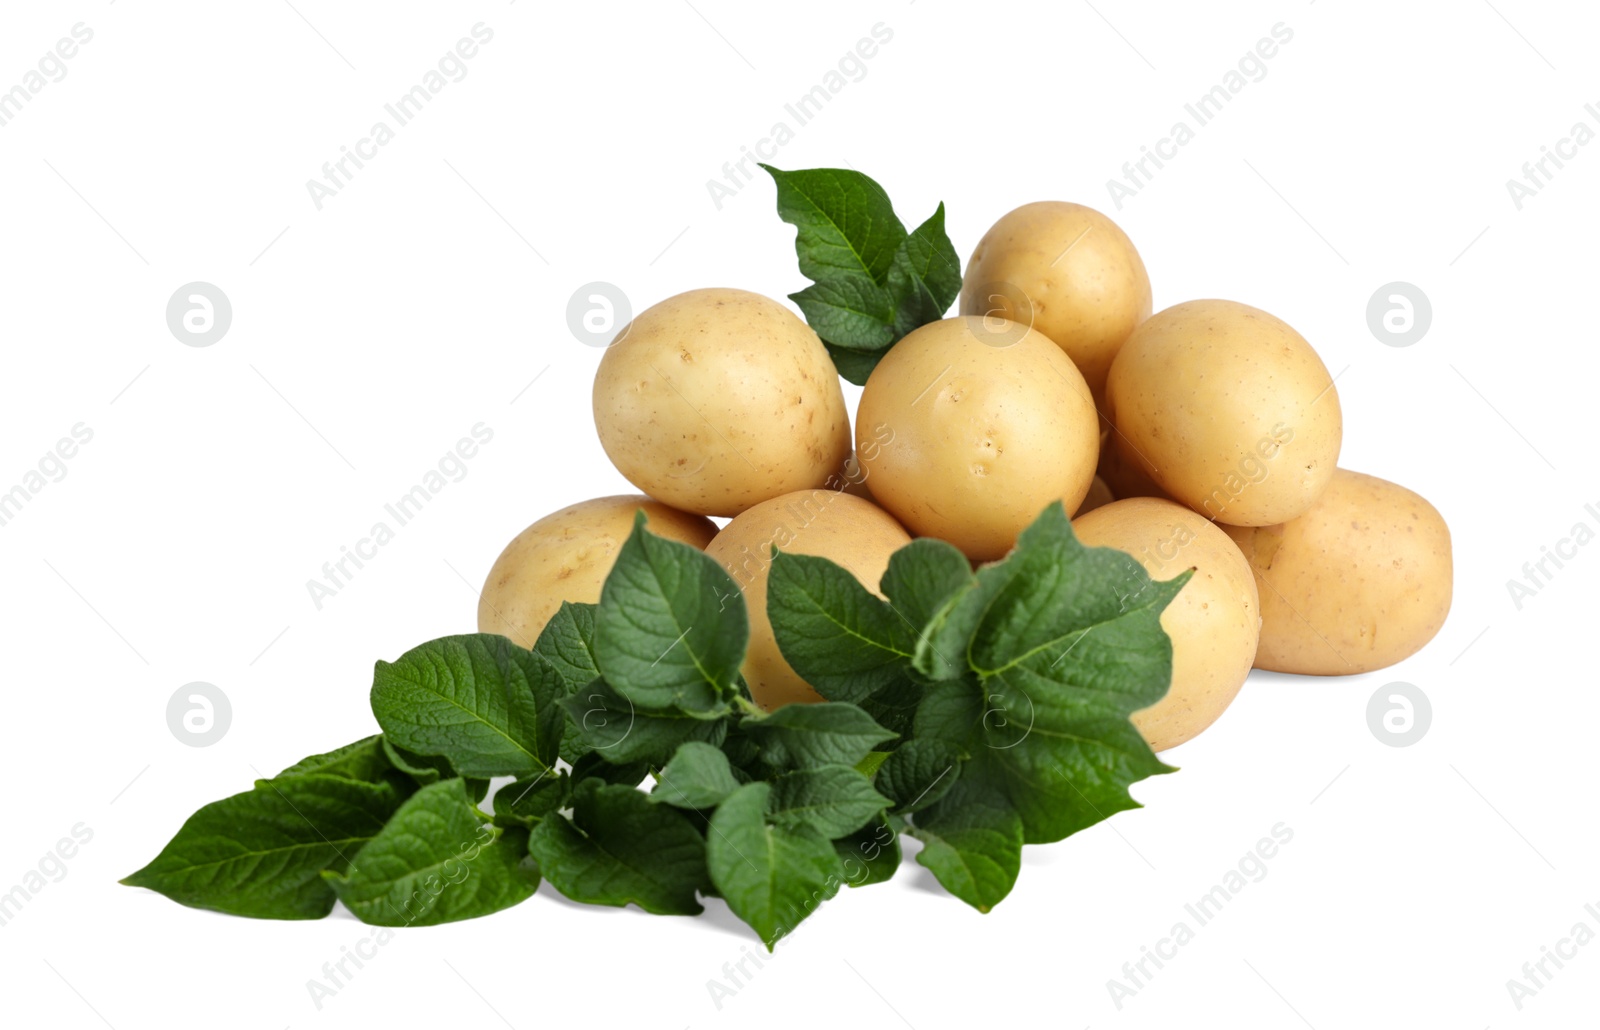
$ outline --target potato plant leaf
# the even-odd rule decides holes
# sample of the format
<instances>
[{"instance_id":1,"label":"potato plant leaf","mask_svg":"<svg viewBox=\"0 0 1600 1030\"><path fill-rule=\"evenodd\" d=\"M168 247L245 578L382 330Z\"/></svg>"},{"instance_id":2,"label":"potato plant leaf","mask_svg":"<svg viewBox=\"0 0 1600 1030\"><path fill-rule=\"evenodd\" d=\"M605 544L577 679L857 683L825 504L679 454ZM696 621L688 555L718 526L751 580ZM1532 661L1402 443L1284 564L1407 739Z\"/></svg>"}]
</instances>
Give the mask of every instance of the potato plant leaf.
<instances>
[{"instance_id":1,"label":"potato plant leaf","mask_svg":"<svg viewBox=\"0 0 1600 1030\"><path fill-rule=\"evenodd\" d=\"M894 734L881 726L857 706L845 703L824 702L813 704L789 705L761 718L748 720L743 725L744 732L754 739L765 762L774 769L814 768L830 764L854 765L876 746L894 738Z\"/></svg>"},{"instance_id":2,"label":"potato plant leaf","mask_svg":"<svg viewBox=\"0 0 1600 1030\"><path fill-rule=\"evenodd\" d=\"M650 913L694 915L702 910L695 893L707 885L706 843L687 816L668 806L650 804L649 796L629 786L603 784L589 779L575 788L572 820L557 816L543 821L531 832L529 849L544 875L557 890L574 901L615 906L634 904Z\"/></svg>"},{"instance_id":3,"label":"potato plant leaf","mask_svg":"<svg viewBox=\"0 0 1600 1030\"><path fill-rule=\"evenodd\" d=\"M832 841L811 827L777 825L767 816L771 784L756 782L741 787L720 804L712 818L706 841L706 856L712 881L733 912L756 932L769 951L819 906L837 893L842 881L843 865Z\"/></svg>"},{"instance_id":4,"label":"potato plant leaf","mask_svg":"<svg viewBox=\"0 0 1600 1030\"><path fill-rule=\"evenodd\" d=\"M1186 582L1188 574L1163 582L1152 581L1135 559L1119 550L1085 547L1078 542L1060 503L1048 506L1005 559L981 570L938 609L920 638L914 664L929 680L914 722L914 744L879 773L883 789L905 812L918 807L912 832L927 843L918 857L952 893L985 912L1009 892L1020 867L1021 845L1057 841L1136 804L1127 789L1135 781L1172 770L1157 759L1128 717L1164 697L1171 678L1171 643L1159 625L1160 614ZM939 763L938 752L966 755L952 772L956 781L929 805L907 799Z\"/></svg>"},{"instance_id":5,"label":"potato plant leaf","mask_svg":"<svg viewBox=\"0 0 1600 1030\"><path fill-rule=\"evenodd\" d=\"M917 858L950 893L985 913L1009 893L1019 873L1023 834L1022 819L1007 798L984 783L984 777L976 776L960 779L941 800L916 818L912 834L925 843Z\"/></svg>"},{"instance_id":6,"label":"potato plant leaf","mask_svg":"<svg viewBox=\"0 0 1600 1030\"><path fill-rule=\"evenodd\" d=\"M710 718L720 717L738 690L738 678L748 639L748 616L742 603L727 605L723 599L737 594L737 588L722 566L697 548L649 534L641 511L604 585L595 627L594 657L609 686L642 712L668 710Z\"/></svg>"},{"instance_id":7,"label":"potato plant leaf","mask_svg":"<svg viewBox=\"0 0 1600 1030\"><path fill-rule=\"evenodd\" d=\"M767 609L774 636L785 659L816 691L829 700L859 703L902 677L912 657L920 628L897 614L891 605L869 592L850 572L825 558L780 552L774 554L769 573Z\"/></svg>"},{"instance_id":8,"label":"potato plant leaf","mask_svg":"<svg viewBox=\"0 0 1600 1030\"><path fill-rule=\"evenodd\" d=\"M914 231L908 234L881 185L862 173L841 169L782 170L762 165L776 183L778 215L796 228L796 251L800 270L813 284L790 296L827 346L842 377L861 386L887 348L914 328L941 318L960 292L960 262L944 230L944 205Z\"/></svg>"},{"instance_id":9,"label":"potato plant leaf","mask_svg":"<svg viewBox=\"0 0 1600 1030\"><path fill-rule=\"evenodd\" d=\"M637 762L664 766L681 744L691 740L720 744L727 732L726 719L707 719L704 712L688 713L672 709L647 710L636 707L604 680L596 680L583 690L561 702L570 719L572 731L587 750L606 762L618 765Z\"/></svg>"},{"instance_id":10,"label":"potato plant leaf","mask_svg":"<svg viewBox=\"0 0 1600 1030\"><path fill-rule=\"evenodd\" d=\"M692 741L681 744L671 759L656 776L656 785L649 800L682 808L711 810L741 785L740 774L735 773L725 752L705 742Z\"/></svg>"},{"instance_id":11,"label":"potato plant leaf","mask_svg":"<svg viewBox=\"0 0 1600 1030\"><path fill-rule=\"evenodd\" d=\"M849 835L835 839L833 843L841 862L844 881L849 887L860 887L888 881L897 872L902 856L898 832L891 826L887 814L879 813L874 819Z\"/></svg>"},{"instance_id":12,"label":"potato plant leaf","mask_svg":"<svg viewBox=\"0 0 1600 1030\"><path fill-rule=\"evenodd\" d=\"M422 755L443 757L463 776L525 775L548 768L555 762L562 725L556 703L562 693L560 677L549 661L498 635L476 634L441 638L412 649L392 663L377 662L371 693L372 710L387 738L400 747Z\"/></svg>"},{"instance_id":13,"label":"potato plant leaf","mask_svg":"<svg viewBox=\"0 0 1600 1030\"><path fill-rule=\"evenodd\" d=\"M333 907L335 892L320 876L324 870L342 871L361 847L378 835L401 802L401 793L392 783L364 783L338 775L304 774L264 781L254 789L208 804L194 813L151 863L120 882L154 890L183 905L238 915L277 919L311 919L324 917Z\"/></svg>"},{"instance_id":14,"label":"potato plant leaf","mask_svg":"<svg viewBox=\"0 0 1600 1030\"><path fill-rule=\"evenodd\" d=\"M465 782L457 777L424 787L406 801L378 834L358 852L346 871L328 870L322 874L344 905L364 923L389 927L435 925L493 913L528 899L536 890L540 874L526 852L526 831L518 826L507 830L485 825L469 798Z\"/></svg>"},{"instance_id":15,"label":"potato plant leaf","mask_svg":"<svg viewBox=\"0 0 1600 1030\"><path fill-rule=\"evenodd\" d=\"M865 825L887 806L888 800L876 791L868 778L853 767L844 765L821 765L782 774L772 779L768 814L773 822L783 826L808 827L831 839L849 835Z\"/></svg>"}]
</instances>

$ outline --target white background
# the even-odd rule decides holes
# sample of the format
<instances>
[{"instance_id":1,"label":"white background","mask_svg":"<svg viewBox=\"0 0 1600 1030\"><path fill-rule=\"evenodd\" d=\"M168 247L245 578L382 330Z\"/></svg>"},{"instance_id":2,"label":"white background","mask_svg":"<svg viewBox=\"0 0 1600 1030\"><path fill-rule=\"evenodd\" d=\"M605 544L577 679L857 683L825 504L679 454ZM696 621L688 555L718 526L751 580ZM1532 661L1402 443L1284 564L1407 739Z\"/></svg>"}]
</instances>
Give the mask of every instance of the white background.
<instances>
[{"instance_id":1,"label":"white background","mask_svg":"<svg viewBox=\"0 0 1600 1030\"><path fill-rule=\"evenodd\" d=\"M79 421L94 438L0 533L5 707L0 892L13 885L78 822L94 837L0 933L0 1019L12 1027L451 1026L973 1026L1007 1022L1066 1027L1572 1027L1592 1024L1600 992L1600 941L1584 948L1518 1011L1505 984L1600 905L1591 731L1600 715L1593 655L1600 546L1586 547L1518 610L1505 585L1581 522L1600 525L1593 428L1598 144L1586 147L1519 211L1504 185L1598 103L1595 11L1557 2L1133 4L1127 0L1045 3L580 4L100 3L7 5L0 37L0 90L15 84L79 21L95 36L1 132L0 489L10 489ZM1135 787L1145 805L1058 845L1030 849L1013 895L987 917L942 893L912 860L892 882L830 901L719 1011L706 986L756 942L716 901L699 920L570 905L547 886L522 907L479 921L402 933L318 1011L305 985L370 931L341 911L321 923L266 923L193 911L115 882L151 858L191 811L305 755L367 734L370 666L427 638L474 629L475 590L504 542L531 520L575 500L626 490L592 434L588 387L600 353L568 333L565 305L581 283L615 282L639 308L687 288L732 285L779 297L804 285L766 180L714 205L706 188L880 21L894 36L773 161L781 167L854 166L881 181L911 224L942 200L963 259L993 219L1032 199L1077 199L1113 214L1143 252L1158 306L1216 295L1267 307L1309 337L1338 379L1346 425L1342 465L1405 483L1446 513L1456 541L1456 604L1434 644L1396 669L1328 681L1255 674L1219 725L1166 757L1183 771ZM305 586L480 421L494 441L344 589L317 610ZM1119 1010L1105 986L1280 821L1295 835L1255 882ZM494 40L321 211L305 188L480 21ZM1105 186L1281 21L1294 39L1120 211ZM233 302L233 326L214 347L183 346L163 318L169 296L195 279L217 284ZM1414 347L1386 347L1366 327L1368 297L1398 279L1432 298L1433 327ZM199 679L231 698L232 728L210 748L186 747L167 727L168 697ZM1368 698L1401 679L1432 699L1432 728L1415 746L1391 748L1368 730Z\"/></svg>"}]
</instances>

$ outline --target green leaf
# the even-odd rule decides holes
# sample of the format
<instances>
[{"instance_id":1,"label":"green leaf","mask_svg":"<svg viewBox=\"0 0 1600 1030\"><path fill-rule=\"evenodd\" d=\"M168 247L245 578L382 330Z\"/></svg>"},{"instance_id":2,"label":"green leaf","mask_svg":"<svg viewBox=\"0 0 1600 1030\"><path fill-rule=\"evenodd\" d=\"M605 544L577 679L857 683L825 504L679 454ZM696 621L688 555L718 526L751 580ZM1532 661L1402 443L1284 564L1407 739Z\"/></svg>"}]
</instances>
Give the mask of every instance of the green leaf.
<instances>
[{"instance_id":1,"label":"green leaf","mask_svg":"<svg viewBox=\"0 0 1600 1030\"><path fill-rule=\"evenodd\" d=\"M889 757L892 752L883 750L870 752L855 764L854 768L870 779L874 777L879 769Z\"/></svg>"},{"instance_id":2,"label":"green leaf","mask_svg":"<svg viewBox=\"0 0 1600 1030\"><path fill-rule=\"evenodd\" d=\"M493 801L494 820L497 825L505 827L515 826L530 827L564 806L569 798L570 781L566 772L551 772L547 771L503 785L495 794Z\"/></svg>"},{"instance_id":3,"label":"green leaf","mask_svg":"<svg viewBox=\"0 0 1600 1030\"><path fill-rule=\"evenodd\" d=\"M737 693L738 676L749 635L748 617L743 604L725 605L724 599L739 592L722 565L695 547L649 534L641 511L605 583L595 629L595 655L606 682L641 711L674 710L716 719Z\"/></svg>"},{"instance_id":4,"label":"green leaf","mask_svg":"<svg viewBox=\"0 0 1600 1030\"><path fill-rule=\"evenodd\" d=\"M583 756L572 766L571 781L574 785L588 779L597 779L604 783L616 784L637 787L651 771L651 763L646 761L632 761L616 764L607 761L605 751L590 751Z\"/></svg>"},{"instance_id":5,"label":"green leaf","mask_svg":"<svg viewBox=\"0 0 1600 1030\"><path fill-rule=\"evenodd\" d=\"M535 642L533 650L550 661L560 675L567 697L576 694L600 676L598 664L594 657L594 639L598 605L564 601ZM576 763L588 750L571 727L570 717L563 714L564 730L558 748L559 756L571 765Z\"/></svg>"},{"instance_id":6,"label":"green leaf","mask_svg":"<svg viewBox=\"0 0 1600 1030\"><path fill-rule=\"evenodd\" d=\"M884 352L902 336L923 324L940 319L958 294L961 280L959 260L944 230L944 206L909 235L880 185L858 171L834 169L784 171L762 164L776 182L778 215L796 228L796 251L800 270L813 284L790 296L828 348L841 375L857 385L863 384Z\"/></svg>"},{"instance_id":7,"label":"green leaf","mask_svg":"<svg viewBox=\"0 0 1600 1030\"><path fill-rule=\"evenodd\" d=\"M319 876L324 869L342 870L363 845L377 836L401 802L401 792L391 783L364 783L337 775L303 774L266 781L253 789L204 806L192 815L152 862L120 882L154 890L183 905L245 916L280 919L309 919L325 917L334 904L334 891Z\"/></svg>"},{"instance_id":8,"label":"green leaf","mask_svg":"<svg viewBox=\"0 0 1600 1030\"><path fill-rule=\"evenodd\" d=\"M758 781L741 787L721 803L712 818L706 842L706 859L713 884L735 914L756 932L769 951L824 901L835 895L842 881L842 863L832 842L812 828L772 825L766 814L772 786Z\"/></svg>"},{"instance_id":9,"label":"green leaf","mask_svg":"<svg viewBox=\"0 0 1600 1030\"><path fill-rule=\"evenodd\" d=\"M459 777L424 786L401 806L380 833L359 851L346 872L328 871L322 874L343 904L364 923L391 927L436 925L494 913L527 899L538 887L538 870L527 856L525 831L517 827L506 831L484 824L468 796L465 782Z\"/></svg>"},{"instance_id":10,"label":"green leaf","mask_svg":"<svg viewBox=\"0 0 1600 1030\"><path fill-rule=\"evenodd\" d=\"M634 904L650 913L693 915L703 910L695 895L707 882L705 841L684 815L667 806L651 804L648 796L630 787L602 784L591 779L579 785L574 792L572 821L560 817L545 819L531 832L529 848L546 879L565 896L577 902L617 906Z\"/></svg>"},{"instance_id":11,"label":"green leaf","mask_svg":"<svg viewBox=\"0 0 1600 1030\"><path fill-rule=\"evenodd\" d=\"M824 169L784 171L762 164L777 185L777 209L781 219L797 227L796 248L801 273L815 282L856 281L886 286L896 253L908 234L882 188L868 176L852 170Z\"/></svg>"},{"instance_id":12,"label":"green leaf","mask_svg":"<svg viewBox=\"0 0 1600 1030\"><path fill-rule=\"evenodd\" d=\"M962 778L936 805L917 815L911 833L925 843L917 858L950 893L985 913L1009 893L1019 873L1023 833L1022 820L1004 796L969 778Z\"/></svg>"},{"instance_id":13,"label":"green leaf","mask_svg":"<svg viewBox=\"0 0 1600 1030\"><path fill-rule=\"evenodd\" d=\"M593 650L598 605L563 601L534 644L533 651L542 655L553 665L570 692L579 689L601 675Z\"/></svg>"},{"instance_id":14,"label":"green leaf","mask_svg":"<svg viewBox=\"0 0 1600 1030\"><path fill-rule=\"evenodd\" d=\"M603 680L597 680L577 695L561 702L573 722L573 731L580 742L607 762L619 765L644 761L658 767L666 763L682 743L694 740L719 745L727 733L727 719L708 720L699 713L685 713L673 710L647 711L634 706Z\"/></svg>"},{"instance_id":15,"label":"green leaf","mask_svg":"<svg viewBox=\"0 0 1600 1030\"><path fill-rule=\"evenodd\" d=\"M877 792L868 778L853 767L844 765L824 765L782 774L771 781L769 812L772 822L781 826L810 828L831 839L851 834L866 824L887 806L889 800Z\"/></svg>"},{"instance_id":16,"label":"green leaf","mask_svg":"<svg viewBox=\"0 0 1600 1030\"><path fill-rule=\"evenodd\" d=\"M775 552L769 572L767 610L776 641L786 661L820 694L829 700L858 703L901 678L914 650L920 626L913 626L889 605L869 592L850 572L824 557Z\"/></svg>"},{"instance_id":17,"label":"green leaf","mask_svg":"<svg viewBox=\"0 0 1600 1030\"><path fill-rule=\"evenodd\" d=\"M874 364L896 339L894 329L895 313L893 297L886 288L863 278L825 280L789 295L818 336L833 343L833 348L864 357L871 356Z\"/></svg>"},{"instance_id":18,"label":"green leaf","mask_svg":"<svg viewBox=\"0 0 1600 1030\"><path fill-rule=\"evenodd\" d=\"M384 750L382 734L375 734L329 752L307 757L280 772L275 779L297 775L319 774L337 776L364 782L378 782L395 767ZM257 785L268 781L260 780Z\"/></svg>"},{"instance_id":19,"label":"green leaf","mask_svg":"<svg viewBox=\"0 0 1600 1030\"><path fill-rule=\"evenodd\" d=\"M899 737L910 736L914 722L915 713L922 697L923 687L908 676L900 678L859 703L859 707L883 728ZM877 748L881 751L888 748L889 744L880 744Z\"/></svg>"},{"instance_id":20,"label":"green leaf","mask_svg":"<svg viewBox=\"0 0 1600 1030\"><path fill-rule=\"evenodd\" d=\"M747 720L742 724L745 731L760 747L763 760L775 769L810 768L833 764L854 765L877 745L893 739L895 735L881 726L857 706L837 701L811 704L791 704L760 718Z\"/></svg>"},{"instance_id":21,"label":"green leaf","mask_svg":"<svg viewBox=\"0 0 1600 1030\"><path fill-rule=\"evenodd\" d=\"M853 833L835 840L834 847L841 860L845 882L848 886L859 887L884 882L892 878L899 866L902 857L898 834L884 814L880 813L876 818Z\"/></svg>"},{"instance_id":22,"label":"green leaf","mask_svg":"<svg viewBox=\"0 0 1600 1030\"><path fill-rule=\"evenodd\" d=\"M690 809L712 809L741 785L726 756L719 748L705 743L691 741L680 746L672 758L656 777L656 787L649 796L652 801Z\"/></svg>"},{"instance_id":23,"label":"green leaf","mask_svg":"<svg viewBox=\"0 0 1600 1030\"><path fill-rule=\"evenodd\" d=\"M863 386L880 360L887 351L866 351L849 349L824 342L839 374L848 381L858 386Z\"/></svg>"},{"instance_id":24,"label":"green leaf","mask_svg":"<svg viewBox=\"0 0 1600 1030\"><path fill-rule=\"evenodd\" d=\"M880 586L885 597L920 633L956 594L972 585L974 577L969 560L950 543L932 538L920 538L894 552ZM962 656L952 655L952 664Z\"/></svg>"},{"instance_id":25,"label":"green leaf","mask_svg":"<svg viewBox=\"0 0 1600 1030\"><path fill-rule=\"evenodd\" d=\"M895 336L899 338L924 324L942 319L960 292L962 281L959 258L945 231L945 208L941 202L934 214L914 230L899 246L889 273L888 286L896 311Z\"/></svg>"},{"instance_id":26,"label":"green leaf","mask_svg":"<svg viewBox=\"0 0 1600 1030\"><path fill-rule=\"evenodd\" d=\"M930 806L939 800L954 784L960 775L959 766L966 756L962 749L947 741L934 738L914 738L906 741L890 755L878 772L874 786L890 800L892 811L903 814Z\"/></svg>"},{"instance_id":27,"label":"green leaf","mask_svg":"<svg viewBox=\"0 0 1600 1030\"><path fill-rule=\"evenodd\" d=\"M1128 717L1164 696L1171 676L1171 646L1158 621L1162 611L1187 580L1187 574L1166 582L1153 582L1132 556L1107 548L1086 549L1076 540L1060 503L1048 507L1007 558L978 572L973 583L939 615L924 640L944 654L965 654L969 672L928 690L916 718L917 736L943 739L983 758L983 785L1007 797L1021 818L1027 843L1056 841L1122 810L1138 807L1126 788L1139 779L1173 770L1158 761ZM938 671L921 649L916 660L926 674ZM962 782L973 778L972 770L963 770Z\"/></svg>"},{"instance_id":28,"label":"green leaf","mask_svg":"<svg viewBox=\"0 0 1600 1030\"><path fill-rule=\"evenodd\" d=\"M397 771L412 781L404 792L409 796L412 787L431 784L443 779L450 779L460 775L446 758L439 756L420 755L400 747L385 737L381 737L381 744L385 757ZM476 801L480 801L487 795L489 779L468 777L466 782Z\"/></svg>"},{"instance_id":29,"label":"green leaf","mask_svg":"<svg viewBox=\"0 0 1600 1030\"><path fill-rule=\"evenodd\" d=\"M562 726L555 703L562 693L561 678L549 661L497 635L477 634L440 638L410 650L394 663L377 662L371 696L373 711L386 736L397 745L420 754L446 757L456 771L466 776L525 775L549 768L555 760Z\"/></svg>"},{"instance_id":30,"label":"green leaf","mask_svg":"<svg viewBox=\"0 0 1600 1030\"><path fill-rule=\"evenodd\" d=\"M396 768L420 784L425 785L452 778L457 774L448 761L442 757L420 755L400 747L385 736L378 735L386 759Z\"/></svg>"}]
</instances>

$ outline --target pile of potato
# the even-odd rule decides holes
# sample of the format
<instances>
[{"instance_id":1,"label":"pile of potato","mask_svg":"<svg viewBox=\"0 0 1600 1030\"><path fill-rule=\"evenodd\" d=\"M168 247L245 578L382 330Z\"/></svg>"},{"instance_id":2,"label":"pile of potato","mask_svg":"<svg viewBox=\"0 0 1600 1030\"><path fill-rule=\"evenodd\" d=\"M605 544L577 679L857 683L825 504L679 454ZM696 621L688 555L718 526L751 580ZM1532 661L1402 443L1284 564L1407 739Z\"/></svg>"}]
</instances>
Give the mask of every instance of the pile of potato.
<instances>
[{"instance_id":1,"label":"pile of potato","mask_svg":"<svg viewBox=\"0 0 1600 1030\"><path fill-rule=\"evenodd\" d=\"M605 352L594 383L593 408L601 444L619 471L645 495L589 500L540 519L517 536L494 564L482 593L478 627L530 646L562 601L593 602L640 508L654 533L701 547L723 564L745 595L753 633L744 672L756 702L766 708L820 699L783 661L764 614L771 548L831 558L875 591L891 554L916 536L943 538L979 564L1001 558L1048 503L1063 502L1083 543L1126 550L1158 580L1197 570L1161 620L1174 645L1173 682L1165 699L1133 719L1156 751L1179 745L1209 726L1234 698L1251 668L1333 676L1379 669L1413 654L1436 634L1451 604L1452 568L1449 529L1427 500L1400 486L1337 467L1343 429L1339 397L1325 366L1303 336L1269 313L1233 301L1191 300L1154 314L1147 270L1131 241L1109 218L1081 205L1045 201L1018 208L992 226L971 255L957 316L914 329L885 355L863 388L853 430L838 376L818 335L780 302L736 289L696 289L640 313Z\"/></svg>"}]
</instances>

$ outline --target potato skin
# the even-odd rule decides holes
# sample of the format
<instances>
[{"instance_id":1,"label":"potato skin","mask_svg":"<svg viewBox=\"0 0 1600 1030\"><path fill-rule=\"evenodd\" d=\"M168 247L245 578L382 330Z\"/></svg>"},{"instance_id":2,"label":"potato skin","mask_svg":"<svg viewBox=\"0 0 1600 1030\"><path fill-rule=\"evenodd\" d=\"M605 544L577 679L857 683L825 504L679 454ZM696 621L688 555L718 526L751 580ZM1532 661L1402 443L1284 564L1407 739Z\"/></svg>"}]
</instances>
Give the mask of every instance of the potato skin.
<instances>
[{"instance_id":1,"label":"potato skin","mask_svg":"<svg viewBox=\"0 0 1600 1030\"><path fill-rule=\"evenodd\" d=\"M716 525L706 518L681 512L644 496L622 495L593 499L566 507L534 522L512 540L493 564L480 596L477 621L479 632L503 634L522 646L530 648L563 601L598 603L605 578L614 564L617 553L632 531L636 511L646 512L648 529L657 535L704 549L717 533Z\"/></svg>"},{"instance_id":2,"label":"potato skin","mask_svg":"<svg viewBox=\"0 0 1600 1030\"><path fill-rule=\"evenodd\" d=\"M1183 303L1158 313L1137 328L1114 360L1106 391L1119 436L1114 437L1122 458L1137 461L1164 492L1213 520L1233 525L1256 526L1282 523L1308 510L1333 476L1342 440L1342 418L1337 392L1325 366L1310 345L1286 323L1263 311L1232 301L1202 300Z\"/></svg>"},{"instance_id":3,"label":"potato skin","mask_svg":"<svg viewBox=\"0 0 1600 1030\"><path fill-rule=\"evenodd\" d=\"M1064 353L1040 333L1012 323L966 317L926 324L904 337L881 360L864 387L857 415L857 449L874 498L913 533L948 540L975 561L999 559L1013 546L1018 535L1050 503L1061 500L1071 512L1082 502L1093 478L1099 437L1096 412L1082 377ZM993 346L995 324L1004 325L1008 346Z\"/></svg>"},{"instance_id":4,"label":"potato skin","mask_svg":"<svg viewBox=\"0 0 1600 1030\"><path fill-rule=\"evenodd\" d=\"M1326 490L1309 511L1284 524L1254 528L1222 526L1248 560L1261 591L1263 626L1256 667L1275 671L1315 675L1336 675L1366 672L1390 666L1418 651L1434 637L1445 621L1452 600L1453 572L1451 537L1443 517L1428 501L1408 489L1375 477L1339 468Z\"/></svg>"},{"instance_id":5,"label":"potato skin","mask_svg":"<svg viewBox=\"0 0 1600 1030\"><path fill-rule=\"evenodd\" d=\"M851 452L849 420L837 373L820 339L800 318L772 299L737 289L701 289L671 297L638 314L603 355L593 386L593 412L602 447L620 472L639 489L670 506L701 515L732 516L761 501L798 489L823 486Z\"/></svg>"},{"instance_id":6,"label":"potato skin","mask_svg":"<svg viewBox=\"0 0 1600 1030\"><path fill-rule=\"evenodd\" d=\"M872 503L842 491L819 489L794 492L759 504L734 517L705 550L722 564L744 595L750 622L750 642L742 670L757 704L769 711L790 703L809 703L823 700L784 660L766 615L771 546L788 553L822 556L846 568L868 589L876 594L892 553L912 540L894 518Z\"/></svg>"},{"instance_id":7,"label":"potato skin","mask_svg":"<svg viewBox=\"0 0 1600 1030\"><path fill-rule=\"evenodd\" d=\"M1160 622L1173 643L1173 674L1169 692L1159 703L1135 713L1131 719L1153 749L1160 752L1190 740L1213 723L1237 695L1255 660L1261 624L1261 602L1251 569L1238 548L1220 528L1182 505L1160 498L1131 498L1113 502L1073 520L1074 531L1086 546L1115 547L1134 556L1156 580L1171 579L1192 567L1197 571L1162 614Z\"/></svg>"},{"instance_id":8,"label":"potato skin","mask_svg":"<svg viewBox=\"0 0 1600 1030\"><path fill-rule=\"evenodd\" d=\"M1028 324L1057 344L1077 366L1102 411L1106 378L1114 356L1136 326L1152 314L1152 292L1147 270L1131 240L1110 218L1092 208L1068 202L1046 201L1026 204L1006 214L990 228L973 251L964 281L959 311L963 315L993 315Z\"/></svg>"}]
</instances>

